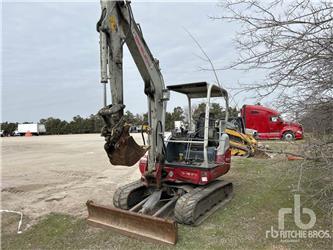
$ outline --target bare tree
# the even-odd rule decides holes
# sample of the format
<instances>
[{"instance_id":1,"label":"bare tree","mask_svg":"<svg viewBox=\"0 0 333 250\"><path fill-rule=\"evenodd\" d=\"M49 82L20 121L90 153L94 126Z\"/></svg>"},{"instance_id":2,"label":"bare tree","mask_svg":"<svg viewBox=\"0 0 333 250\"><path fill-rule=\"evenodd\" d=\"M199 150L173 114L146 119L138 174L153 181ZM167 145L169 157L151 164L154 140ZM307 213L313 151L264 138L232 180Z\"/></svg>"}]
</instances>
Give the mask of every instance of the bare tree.
<instances>
[{"instance_id":1,"label":"bare tree","mask_svg":"<svg viewBox=\"0 0 333 250\"><path fill-rule=\"evenodd\" d=\"M293 109L301 112L315 106L333 102L333 1L313 1L309 0L293 1L285 1L281 0L269 1L247 0L228 0L221 3L223 10L223 16L214 18L240 23L242 28L238 33L235 41L239 54L238 60L224 69L256 70L261 69L267 72L265 81L246 84L241 87L247 91L251 90L256 92L259 99L276 92L287 110Z\"/></svg>"},{"instance_id":2,"label":"bare tree","mask_svg":"<svg viewBox=\"0 0 333 250\"><path fill-rule=\"evenodd\" d=\"M245 83L240 86L243 91L255 91L259 100L273 93L278 96L277 100L285 111L293 111L298 113L301 118L308 123L307 126L317 129L317 132L327 132L323 137L312 137L309 143L305 142L302 146L301 154L304 159L299 168L300 173L298 184L298 190L302 181L302 171L308 169L316 169L324 174L311 182L314 186L318 181L322 184L327 183L318 192L319 197L326 202L331 213L333 212L333 187L332 183L333 165L332 161L333 147L332 129L333 125L333 12L333 2L329 0L318 1L312 0L285 1L281 0L268 1L262 0L225 0L220 5L223 9L223 16L211 18L240 23L241 29L237 34L235 42L239 55L238 59L230 65L216 70L236 69L240 70L253 71L263 70L266 74L264 81L260 82Z\"/></svg>"}]
</instances>

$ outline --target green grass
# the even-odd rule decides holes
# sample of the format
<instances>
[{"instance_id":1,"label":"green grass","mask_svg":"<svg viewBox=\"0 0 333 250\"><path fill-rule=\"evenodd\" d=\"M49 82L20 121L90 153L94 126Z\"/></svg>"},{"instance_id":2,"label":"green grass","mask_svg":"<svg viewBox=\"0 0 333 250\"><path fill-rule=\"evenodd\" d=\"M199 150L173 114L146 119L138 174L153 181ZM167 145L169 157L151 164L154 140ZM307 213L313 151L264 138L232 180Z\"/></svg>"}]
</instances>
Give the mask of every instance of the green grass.
<instances>
[{"instance_id":1,"label":"green grass","mask_svg":"<svg viewBox=\"0 0 333 250\"><path fill-rule=\"evenodd\" d=\"M13 223L18 223L12 217L4 218L2 222L2 238L1 245L2 249L78 249L82 248L89 249L291 249L332 249L332 239L302 240L296 243L287 243L274 239L266 239L265 232L272 226L277 229L277 218L278 210L283 207L293 207L293 191L297 182L297 174L295 170L299 162L291 162L271 159L267 160L257 159L233 159L233 166L231 172L224 178L233 181L235 195L231 202L210 217L200 227L190 227L179 225L179 239L176 247L171 247L144 242L123 236L110 231L92 228L87 225L85 220L62 214L50 214L19 236L13 229ZM331 230L332 220L321 208L320 202L314 205L309 198L307 190L303 189L301 196L301 205L313 209L317 216L317 222L315 228L320 229ZM286 220L286 229L297 229L292 217ZM303 173L314 175L313 171L309 173Z\"/></svg>"}]
</instances>

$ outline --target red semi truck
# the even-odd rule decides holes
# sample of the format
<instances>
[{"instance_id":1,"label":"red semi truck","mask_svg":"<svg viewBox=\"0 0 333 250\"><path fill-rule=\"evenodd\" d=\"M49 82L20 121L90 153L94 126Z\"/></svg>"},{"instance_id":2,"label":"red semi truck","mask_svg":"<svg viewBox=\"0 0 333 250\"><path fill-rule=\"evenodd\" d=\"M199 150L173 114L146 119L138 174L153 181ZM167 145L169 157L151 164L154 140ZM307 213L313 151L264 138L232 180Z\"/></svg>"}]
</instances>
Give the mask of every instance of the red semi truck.
<instances>
[{"instance_id":1,"label":"red semi truck","mask_svg":"<svg viewBox=\"0 0 333 250\"><path fill-rule=\"evenodd\" d=\"M303 130L302 126L298 123L291 122L287 122L282 119L281 114L277 111L271 109L260 105L244 105L241 110L241 115L245 123L245 127L248 129L253 129L257 131L257 139L286 139L284 140L303 139Z\"/></svg>"}]
</instances>

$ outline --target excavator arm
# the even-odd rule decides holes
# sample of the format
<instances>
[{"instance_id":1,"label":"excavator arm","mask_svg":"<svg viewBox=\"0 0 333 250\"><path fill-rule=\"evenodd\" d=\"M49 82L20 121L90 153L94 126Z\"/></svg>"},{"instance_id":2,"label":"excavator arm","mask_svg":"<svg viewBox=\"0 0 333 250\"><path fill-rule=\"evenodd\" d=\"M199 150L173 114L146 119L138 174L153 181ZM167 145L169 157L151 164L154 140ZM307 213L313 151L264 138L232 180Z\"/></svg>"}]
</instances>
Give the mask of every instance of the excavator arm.
<instances>
[{"instance_id":1,"label":"excavator arm","mask_svg":"<svg viewBox=\"0 0 333 250\"><path fill-rule=\"evenodd\" d=\"M166 103L169 98L169 92L165 88L163 78L160 71L158 60L153 57L143 37L142 31L139 25L135 22L129 1L109 1L101 0L102 14L97 26L97 30L100 34L101 81L104 84L110 83L112 102L111 106L106 104L106 92L105 95L105 106L98 112L104 118L105 124L102 133L106 140L105 149L112 164L119 165L132 166L148 151L148 172L151 173L155 170L156 163L162 163L164 160L163 141L164 125L164 118L166 107ZM126 44L142 77L144 84L144 91L148 100L148 122L149 126L148 135L148 146L139 146L129 134L129 126L126 122L123 115L125 107L123 93L123 45Z\"/></svg>"},{"instance_id":2,"label":"excavator arm","mask_svg":"<svg viewBox=\"0 0 333 250\"><path fill-rule=\"evenodd\" d=\"M98 113L103 117L105 124L102 130L102 134L105 138L105 149L112 165L132 166L137 162L148 152L148 168L141 178L146 182L140 181L120 189L114 195L113 200L117 207L108 207L97 205L92 201L87 201L88 215L87 220L91 225L108 228L132 236L170 244L175 244L177 237L177 226L176 221L147 215L142 212L159 202L162 193L161 180L162 167L165 159L164 140L164 116L166 108L166 103L169 98L169 91L165 89L158 61L152 55L144 39L139 25L135 22L129 1L113 1L101 0L102 14L97 24L97 30L100 36L101 81L104 85L104 106ZM129 126L124 118L123 75L123 47L126 43L144 82L144 89L148 102L148 146L139 146L129 134ZM141 202L135 206L135 210L128 211L117 208L119 200L123 206L133 199ZM152 183L158 189L147 198L142 196L149 188ZM107 99L106 86L110 83L112 103L107 106ZM167 206L174 205L175 198L166 204ZM144 201L151 206L143 204Z\"/></svg>"}]
</instances>

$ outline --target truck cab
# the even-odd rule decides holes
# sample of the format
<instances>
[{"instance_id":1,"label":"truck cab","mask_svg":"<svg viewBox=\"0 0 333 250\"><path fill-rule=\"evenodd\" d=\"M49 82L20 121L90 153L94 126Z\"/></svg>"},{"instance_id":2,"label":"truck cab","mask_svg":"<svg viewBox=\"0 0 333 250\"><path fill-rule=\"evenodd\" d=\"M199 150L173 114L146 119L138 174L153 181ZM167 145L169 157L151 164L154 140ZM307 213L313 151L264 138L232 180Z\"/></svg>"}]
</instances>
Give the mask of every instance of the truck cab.
<instances>
[{"instance_id":1,"label":"truck cab","mask_svg":"<svg viewBox=\"0 0 333 250\"><path fill-rule=\"evenodd\" d=\"M282 139L286 140L303 139L303 128L299 123L289 122L284 121L279 112L263 106L259 105L244 105L241 110L241 115L245 122L245 128L257 130L257 139Z\"/></svg>"}]
</instances>

